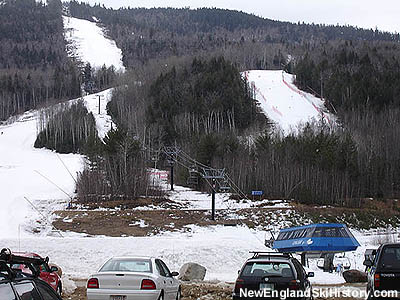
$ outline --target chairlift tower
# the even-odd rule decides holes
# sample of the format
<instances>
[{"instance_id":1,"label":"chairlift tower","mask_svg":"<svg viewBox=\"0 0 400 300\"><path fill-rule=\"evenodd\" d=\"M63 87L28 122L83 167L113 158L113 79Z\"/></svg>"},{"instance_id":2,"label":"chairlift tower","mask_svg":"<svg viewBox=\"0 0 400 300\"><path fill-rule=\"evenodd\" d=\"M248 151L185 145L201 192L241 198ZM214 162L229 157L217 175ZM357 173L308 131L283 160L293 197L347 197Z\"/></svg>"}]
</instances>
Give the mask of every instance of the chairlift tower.
<instances>
[{"instance_id":1,"label":"chairlift tower","mask_svg":"<svg viewBox=\"0 0 400 300\"><path fill-rule=\"evenodd\" d=\"M221 182L227 182L227 180L225 174L225 169L203 168L202 169L202 177L207 180L211 187L212 191L212 213L211 218L214 222L215 218L215 195L216 191L221 189Z\"/></svg>"},{"instance_id":2,"label":"chairlift tower","mask_svg":"<svg viewBox=\"0 0 400 300\"><path fill-rule=\"evenodd\" d=\"M198 166L195 164L194 164L189 168L188 173L189 171L189 176L187 179L187 185L193 188L197 187L199 183L199 173Z\"/></svg>"},{"instance_id":3,"label":"chairlift tower","mask_svg":"<svg viewBox=\"0 0 400 300\"><path fill-rule=\"evenodd\" d=\"M174 189L173 184L174 186L174 166L177 161L178 157L180 151L178 147L164 147L163 149L163 153L165 154L167 161L167 165L170 166L170 177L171 187L171 191L175 190Z\"/></svg>"},{"instance_id":4,"label":"chairlift tower","mask_svg":"<svg viewBox=\"0 0 400 300\"><path fill-rule=\"evenodd\" d=\"M159 160L160 152L159 150L150 150L150 160L154 163L154 167L155 169L157 168L157 164Z\"/></svg>"},{"instance_id":5,"label":"chairlift tower","mask_svg":"<svg viewBox=\"0 0 400 300\"><path fill-rule=\"evenodd\" d=\"M200 178L204 178L211 188L212 192L212 212L211 219L215 221L215 193L219 191L222 192L227 192L232 189L237 192L241 192L239 188L235 185L226 173L224 169L213 168L205 165L197 161L175 146L173 147L164 147L160 149L160 154L163 154L166 159L168 165L171 169L170 173L171 183L171 190L174 190L173 183L174 185L174 166L176 162L188 170L189 176L186 183L190 186L197 186Z\"/></svg>"}]
</instances>

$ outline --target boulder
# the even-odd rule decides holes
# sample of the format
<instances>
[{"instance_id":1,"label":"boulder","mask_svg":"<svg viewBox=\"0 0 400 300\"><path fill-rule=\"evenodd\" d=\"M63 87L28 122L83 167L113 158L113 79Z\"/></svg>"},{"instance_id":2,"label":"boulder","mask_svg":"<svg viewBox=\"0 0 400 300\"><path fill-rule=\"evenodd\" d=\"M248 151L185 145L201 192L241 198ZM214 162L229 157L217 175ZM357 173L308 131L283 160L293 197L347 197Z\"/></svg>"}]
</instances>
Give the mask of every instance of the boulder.
<instances>
[{"instance_id":1,"label":"boulder","mask_svg":"<svg viewBox=\"0 0 400 300\"><path fill-rule=\"evenodd\" d=\"M357 270L348 270L344 272L343 271L343 276L346 282L349 283L360 283L367 282L367 274L364 272Z\"/></svg>"},{"instance_id":2,"label":"boulder","mask_svg":"<svg viewBox=\"0 0 400 300\"><path fill-rule=\"evenodd\" d=\"M179 279L183 281L204 280L206 273L206 268L196 263L185 263L180 269L180 274L178 278Z\"/></svg>"}]
</instances>

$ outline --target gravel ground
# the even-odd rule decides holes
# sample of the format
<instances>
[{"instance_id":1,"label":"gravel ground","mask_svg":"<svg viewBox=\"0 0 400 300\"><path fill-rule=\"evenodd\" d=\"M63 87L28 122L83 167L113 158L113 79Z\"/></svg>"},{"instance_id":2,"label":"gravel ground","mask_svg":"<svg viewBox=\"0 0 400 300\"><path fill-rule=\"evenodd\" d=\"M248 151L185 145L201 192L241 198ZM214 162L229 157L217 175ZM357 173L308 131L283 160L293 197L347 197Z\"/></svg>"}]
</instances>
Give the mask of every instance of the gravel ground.
<instances>
[{"instance_id":1,"label":"gravel ground","mask_svg":"<svg viewBox=\"0 0 400 300\"><path fill-rule=\"evenodd\" d=\"M200 282L194 283L182 283L182 300L233 300L231 295L233 287L233 284L222 283ZM78 285L78 287L72 295L64 295L63 298L65 300L86 300L86 288ZM317 298L315 299L340 300L359 300L361 299L348 298L338 298ZM324 286L319 286L320 289Z\"/></svg>"}]
</instances>

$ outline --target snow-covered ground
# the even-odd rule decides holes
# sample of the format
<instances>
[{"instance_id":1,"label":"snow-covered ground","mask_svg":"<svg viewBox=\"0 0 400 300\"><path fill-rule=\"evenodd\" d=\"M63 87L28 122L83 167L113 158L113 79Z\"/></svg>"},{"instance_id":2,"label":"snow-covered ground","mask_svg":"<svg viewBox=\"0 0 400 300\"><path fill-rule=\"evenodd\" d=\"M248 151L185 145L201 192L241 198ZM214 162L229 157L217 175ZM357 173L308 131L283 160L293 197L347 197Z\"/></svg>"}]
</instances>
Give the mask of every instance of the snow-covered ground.
<instances>
[{"instance_id":1,"label":"snow-covered ground","mask_svg":"<svg viewBox=\"0 0 400 300\"><path fill-rule=\"evenodd\" d=\"M101 27L99 27L97 23L75 18L63 16L65 32L65 38L70 45L69 50L71 56L78 57L83 62L89 62L92 67L99 68L105 65L109 68L112 64L117 71L124 71L125 69L122 62L122 51L117 47L115 42L105 37L104 33Z\"/></svg>"},{"instance_id":2,"label":"snow-covered ground","mask_svg":"<svg viewBox=\"0 0 400 300\"><path fill-rule=\"evenodd\" d=\"M81 167L81 157L77 155L59 155L52 151L35 149L33 147L37 132L36 131L38 112L27 112L18 118L14 123L0 127L0 177L1 193L0 202L1 206L0 213L0 238L9 237L17 237L21 228L22 235L26 235L25 230L28 223L33 226L32 220L39 220L43 223L45 219L36 212L24 197L36 205L40 202L47 200L54 209L62 205L66 205L68 198L61 189L68 194L73 195L75 182L64 167L62 161L66 164L70 172L75 175ZM50 183L46 178L58 185L60 189Z\"/></svg>"},{"instance_id":3,"label":"snow-covered ground","mask_svg":"<svg viewBox=\"0 0 400 300\"><path fill-rule=\"evenodd\" d=\"M318 121L324 119L328 125L333 126L336 122L334 116L326 111L324 103L321 99L300 90L293 84L295 77L281 70L272 71L266 70L252 70L241 73L247 80L254 93L255 97L266 116L279 126L283 131L286 134L297 130L298 126L310 121Z\"/></svg>"},{"instance_id":4,"label":"snow-covered ground","mask_svg":"<svg viewBox=\"0 0 400 300\"><path fill-rule=\"evenodd\" d=\"M69 196L73 196L75 189L75 174L83 168L83 156L71 154L58 154L52 151L44 149L37 149L33 147L37 133L37 123L40 115L40 111L30 111L10 120L9 125L0 125L0 171L1 195L0 202L2 207L0 211L0 238L18 236L19 232L24 236L31 230L42 229L49 216L49 211L64 208L69 200ZM110 128L112 123L110 116L106 114L106 104L111 98L112 88L100 93L83 97L85 104L95 117L99 136L103 138ZM27 200L42 211L46 218L41 215ZM100 95L100 115L98 109Z\"/></svg>"},{"instance_id":5,"label":"snow-covered ground","mask_svg":"<svg viewBox=\"0 0 400 300\"><path fill-rule=\"evenodd\" d=\"M218 226L203 227L191 226L191 231L184 233L177 232L148 237L86 237L76 234L64 233L65 238L57 237L26 237L20 240L14 238L0 240L0 245L16 250L34 251L40 254L50 256L51 260L60 265L67 276L75 278L86 278L92 273L96 271L105 260L112 256L131 255L150 255L163 258L172 270L178 270L185 262L196 262L207 267L206 279L232 282L236 280L237 272L250 255L248 251L259 250L266 250L262 243L264 236L264 232L251 230L244 226L234 227ZM343 277L334 273L325 273L316 267L316 259L311 259L309 271L315 271L315 277L310 280L315 284L340 284L344 283ZM362 245L358 250L353 253L347 254L352 264L351 268L364 269L362 265L364 249L371 247L371 240L356 233L356 237Z\"/></svg>"}]
</instances>

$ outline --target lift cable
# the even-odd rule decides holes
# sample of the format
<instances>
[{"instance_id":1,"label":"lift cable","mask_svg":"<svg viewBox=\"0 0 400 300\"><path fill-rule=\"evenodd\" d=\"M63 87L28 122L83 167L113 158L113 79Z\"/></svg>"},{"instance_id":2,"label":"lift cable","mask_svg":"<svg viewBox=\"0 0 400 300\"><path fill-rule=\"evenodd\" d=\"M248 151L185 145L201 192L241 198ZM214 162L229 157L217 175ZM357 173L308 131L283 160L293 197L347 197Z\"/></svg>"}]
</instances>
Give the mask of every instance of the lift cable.
<instances>
[{"instance_id":1,"label":"lift cable","mask_svg":"<svg viewBox=\"0 0 400 300\"><path fill-rule=\"evenodd\" d=\"M159 150L170 160L175 162L188 170L193 170L193 165L200 167L202 170L202 172L195 170L206 182L213 190L216 187L212 185L214 183L209 181L213 176L207 176L207 171L211 172L215 172L214 177L220 177L228 183L230 188L236 193L248 201L251 201L247 196L230 177L226 174L225 169L216 169L201 163L191 157L186 153L176 147L165 147ZM254 236L258 242L260 242L265 247L265 243L259 239L255 232L252 231L249 226L245 223L236 215L236 221L247 228ZM235 210L229 203L223 202L225 206L230 212Z\"/></svg>"}]
</instances>

